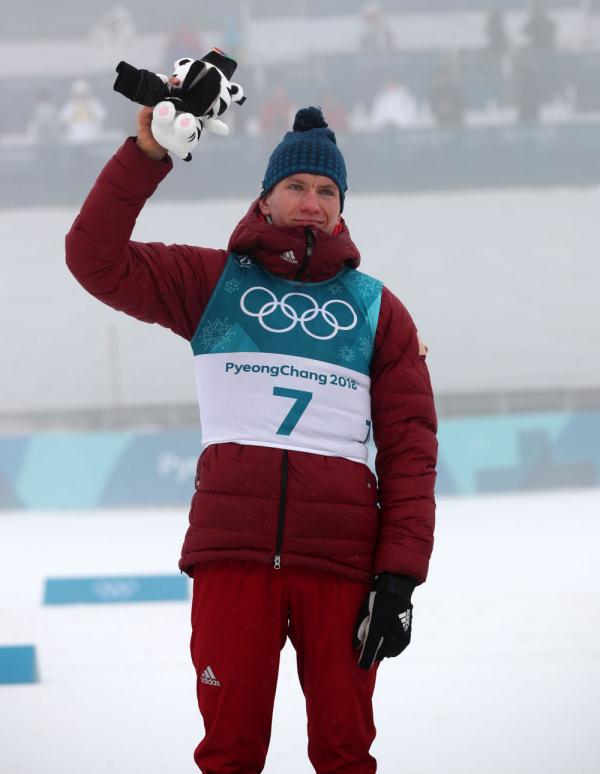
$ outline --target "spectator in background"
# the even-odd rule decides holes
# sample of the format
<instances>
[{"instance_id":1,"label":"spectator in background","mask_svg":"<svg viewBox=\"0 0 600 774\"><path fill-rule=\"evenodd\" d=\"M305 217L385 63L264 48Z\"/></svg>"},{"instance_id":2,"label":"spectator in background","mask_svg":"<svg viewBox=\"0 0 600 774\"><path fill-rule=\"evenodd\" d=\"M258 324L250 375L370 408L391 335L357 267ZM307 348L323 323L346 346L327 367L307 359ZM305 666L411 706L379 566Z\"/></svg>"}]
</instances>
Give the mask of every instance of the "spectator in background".
<instances>
[{"instance_id":1,"label":"spectator in background","mask_svg":"<svg viewBox=\"0 0 600 774\"><path fill-rule=\"evenodd\" d=\"M295 107L288 93L286 88L283 84L279 84L273 90L269 99L263 103L260 114L260 125L262 133L279 133L283 131L287 131L295 112Z\"/></svg>"},{"instance_id":2,"label":"spectator in background","mask_svg":"<svg viewBox=\"0 0 600 774\"><path fill-rule=\"evenodd\" d=\"M487 51L497 58L501 58L508 53L510 45L507 32L505 26L505 22L503 13L499 8L494 8L488 13L486 24Z\"/></svg>"},{"instance_id":3,"label":"spectator in background","mask_svg":"<svg viewBox=\"0 0 600 774\"><path fill-rule=\"evenodd\" d=\"M487 43L483 60L480 65L486 71L483 77L489 79L486 89L488 91L487 106L489 110L495 110L500 105L505 105L510 99L508 94L510 78L512 74L511 47L511 41L507 32L504 13L500 9L496 8L490 11L486 19L486 33Z\"/></svg>"},{"instance_id":4,"label":"spectator in background","mask_svg":"<svg viewBox=\"0 0 600 774\"><path fill-rule=\"evenodd\" d=\"M234 4L234 10L225 15L222 30L221 49L239 64L243 63L246 55L246 48L247 10L244 0L238 0ZM248 111L244 110L232 114L230 128L242 134L251 135L253 131L252 120Z\"/></svg>"},{"instance_id":5,"label":"spectator in background","mask_svg":"<svg viewBox=\"0 0 600 774\"><path fill-rule=\"evenodd\" d=\"M164 56L164 70L165 74L170 76L173 72L175 60L185 57L199 58L205 54L205 44L202 36L195 25L188 20L176 26L169 34L167 38Z\"/></svg>"},{"instance_id":6,"label":"spectator in background","mask_svg":"<svg viewBox=\"0 0 600 774\"><path fill-rule=\"evenodd\" d=\"M395 78L389 78L383 88L374 98L372 108L371 124L374 129L381 130L388 128L405 128L416 125L418 118L418 105L415 97L405 85Z\"/></svg>"},{"instance_id":7,"label":"spectator in background","mask_svg":"<svg viewBox=\"0 0 600 774\"><path fill-rule=\"evenodd\" d=\"M541 68L536 57L525 48L515 58L513 69L513 94L518 113L518 119L520 124L535 124L539 122L541 108L544 100L544 94Z\"/></svg>"},{"instance_id":8,"label":"spectator in background","mask_svg":"<svg viewBox=\"0 0 600 774\"><path fill-rule=\"evenodd\" d=\"M129 10L122 6L115 6L99 17L92 27L90 34L93 42L104 46L111 45L109 46L121 45L135 38L136 32L132 16Z\"/></svg>"},{"instance_id":9,"label":"spectator in background","mask_svg":"<svg viewBox=\"0 0 600 774\"><path fill-rule=\"evenodd\" d=\"M72 84L71 97L60 110L59 118L66 130L65 140L70 143L84 143L96 141L101 136L103 123L106 117L106 111L103 105L91 92L90 84L85 79L78 79Z\"/></svg>"},{"instance_id":10,"label":"spectator in background","mask_svg":"<svg viewBox=\"0 0 600 774\"><path fill-rule=\"evenodd\" d=\"M455 127L462 126L464 122L465 104L465 96L456 67L451 63L443 63L437 69L434 74L429 92L429 104L436 123L441 127Z\"/></svg>"},{"instance_id":11,"label":"spectator in background","mask_svg":"<svg viewBox=\"0 0 600 774\"><path fill-rule=\"evenodd\" d=\"M61 133L61 129L58 109L46 90L41 90L37 92L30 120L27 129L28 134L32 141L39 144L52 144L59 141Z\"/></svg>"},{"instance_id":12,"label":"spectator in background","mask_svg":"<svg viewBox=\"0 0 600 774\"><path fill-rule=\"evenodd\" d=\"M582 24L581 45L583 50L590 49L597 50L600 46L600 0L582 0L581 4L582 18Z\"/></svg>"},{"instance_id":13,"label":"spectator in background","mask_svg":"<svg viewBox=\"0 0 600 774\"><path fill-rule=\"evenodd\" d=\"M222 42L221 46L222 50L238 62L242 62L245 54L245 38L244 23L240 11L229 13L225 18L222 33Z\"/></svg>"},{"instance_id":14,"label":"spectator in background","mask_svg":"<svg viewBox=\"0 0 600 774\"><path fill-rule=\"evenodd\" d=\"M556 50L556 26L555 22L547 11L538 0L531 5L530 14L524 25L523 30L525 36L531 49L537 52L550 52Z\"/></svg>"},{"instance_id":15,"label":"spectator in background","mask_svg":"<svg viewBox=\"0 0 600 774\"><path fill-rule=\"evenodd\" d=\"M391 29L387 20L380 6L374 2L370 2L363 7L360 18L361 24L359 38L359 49L364 52L385 51L390 51L393 47L393 38Z\"/></svg>"}]
</instances>

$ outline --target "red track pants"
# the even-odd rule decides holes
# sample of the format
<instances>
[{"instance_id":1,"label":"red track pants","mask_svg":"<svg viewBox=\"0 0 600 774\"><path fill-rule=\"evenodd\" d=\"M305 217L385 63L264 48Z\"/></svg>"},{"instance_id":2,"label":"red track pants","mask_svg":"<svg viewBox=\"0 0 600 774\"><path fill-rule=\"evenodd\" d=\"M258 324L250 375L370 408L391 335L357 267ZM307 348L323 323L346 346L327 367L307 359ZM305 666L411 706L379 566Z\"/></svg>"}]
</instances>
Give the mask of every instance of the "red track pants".
<instances>
[{"instance_id":1,"label":"red track pants","mask_svg":"<svg viewBox=\"0 0 600 774\"><path fill-rule=\"evenodd\" d=\"M369 590L365 585L330 573L302 568L283 568L279 570L256 562L229 561L197 565L194 574L191 653L197 676L197 696L205 728L205 737L196 749L194 758L203 774L258 774L263 770L270 739L272 715L281 651L288 635L297 653L298 674L306 702L308 722L308 756L318 774L374 774L377 761L368 753L376 733L373 721L372 698L375 682L375 668L367 672L357 667L357 654L352 645L353 631L359 608Z\"/></svg>"}]
</instances>

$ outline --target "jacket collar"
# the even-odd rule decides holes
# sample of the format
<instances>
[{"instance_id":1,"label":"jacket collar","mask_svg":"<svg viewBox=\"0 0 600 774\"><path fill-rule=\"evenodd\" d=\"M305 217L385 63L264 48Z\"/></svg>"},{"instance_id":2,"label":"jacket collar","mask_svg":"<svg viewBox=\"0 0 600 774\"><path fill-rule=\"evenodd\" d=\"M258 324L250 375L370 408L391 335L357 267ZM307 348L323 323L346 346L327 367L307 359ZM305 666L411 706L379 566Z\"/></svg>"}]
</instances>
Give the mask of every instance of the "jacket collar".
<instances>
[{"instance_id":1,"label":"jacket collar","mask_svg":"<svg viewBox=\"0 0 600 774\"><path fill-rule=\"evenodd\" d=\"M360 263L360 253L351 238L346 224L342 221L342 230L335 236L319 229L313 230L305 226L291 227L279 227L265 221L259 213L257 198L231 235L228 247L229 251L251 255L271 273L290 279L298 279L304 282L315 282L324 280L336 275L345 267L357 268Z\"/></svg>"}]
</instances>

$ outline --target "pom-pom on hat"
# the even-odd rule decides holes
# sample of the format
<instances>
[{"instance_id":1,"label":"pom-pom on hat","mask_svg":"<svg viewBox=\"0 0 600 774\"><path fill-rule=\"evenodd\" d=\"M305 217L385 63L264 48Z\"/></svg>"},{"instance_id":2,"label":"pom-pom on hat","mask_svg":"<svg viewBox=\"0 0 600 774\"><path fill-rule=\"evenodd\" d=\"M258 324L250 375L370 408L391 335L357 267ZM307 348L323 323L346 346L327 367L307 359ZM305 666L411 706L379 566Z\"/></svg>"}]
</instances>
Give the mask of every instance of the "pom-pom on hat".
<instances>
[{"instance_id":1,"label":"pom-pom on hat","mask_svg":"<svg viewBox=\"0 0 600 774\"><path fill-rule=\"evenodd\" d=\"M347 189L347 182L345 162L341 152L337 146L335 134L328 126L319 107L307 107L298 111L295 117L292 131L286 133L283 139L271 154L262 184L261 196L263 196L279 182L285 178L298 173L307 173L329 177L337 184L340 195L340 211L343 210L345 193Z\"/></svg>"}]
</instances>

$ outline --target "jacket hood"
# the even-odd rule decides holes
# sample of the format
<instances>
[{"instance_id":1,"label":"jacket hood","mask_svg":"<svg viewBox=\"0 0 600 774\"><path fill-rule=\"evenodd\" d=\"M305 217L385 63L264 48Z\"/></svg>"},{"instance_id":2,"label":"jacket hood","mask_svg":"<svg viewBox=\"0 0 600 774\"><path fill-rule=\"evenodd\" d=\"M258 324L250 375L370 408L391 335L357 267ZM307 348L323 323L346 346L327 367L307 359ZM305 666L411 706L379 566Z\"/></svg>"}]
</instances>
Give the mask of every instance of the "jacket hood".
<instances>
[{"instance_id":1,"label":"jacket hood","mask_svg":"<svg viewBox=\"0 0 600 774\"><path fill-rule=\"evenodd\" d=\"M229 251L251 255L271 273L290 279L298 278L305 282L315 282L327 279L337 274L345 267L356 268L360 265L360 253L351 238L346 225L342 218L342 230L334 236L320 229L313 230L305 226L281 227L268 223L260 214L257 198L232 233L228 246ZM304 261L307 250L308 234L311 230L314 236L314 241L311 255ZM299 277L297 276L303 265L304 269Z\"/></svg>"}]
</instances>

